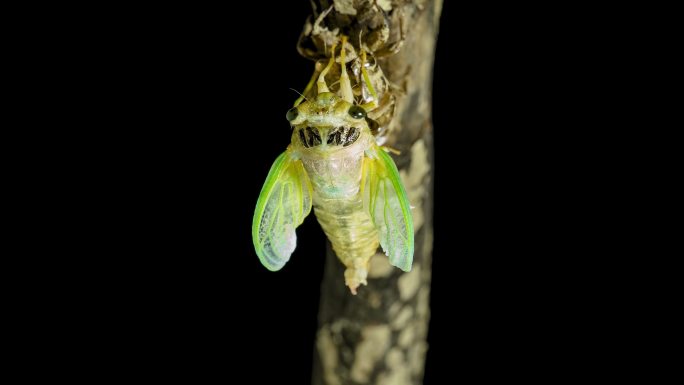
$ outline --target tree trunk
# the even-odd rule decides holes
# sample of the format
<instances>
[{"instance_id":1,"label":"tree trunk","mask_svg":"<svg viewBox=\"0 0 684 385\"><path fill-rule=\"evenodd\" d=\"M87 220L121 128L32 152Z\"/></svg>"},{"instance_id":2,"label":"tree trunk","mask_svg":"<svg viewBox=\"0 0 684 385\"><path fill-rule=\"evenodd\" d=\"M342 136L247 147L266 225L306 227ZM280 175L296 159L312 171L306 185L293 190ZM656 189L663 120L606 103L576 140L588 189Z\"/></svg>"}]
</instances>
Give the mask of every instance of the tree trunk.
<instances>
[{"instance_id":1,"label":"tree trunk","mask_svg":"<svg viewBox=\"0 0 684 385\"><path fill-rule=\"evenodd\" d=\"M415 233L415 251L412 272L406 273L390 266L387 257L380 253L372 257L367 286L359 287L358 296L351 295L344 281L344 268L328 244L325 272L321 290L321 303L313 372L313 385L416 385L422 383L429 316L429 300L431 273L433 195L432 191L433 159L433 141L431 115L431 92L434 51L442 0L312 0L313 14L304 29L299 47L300 54L312 58L324 57L327 46L326 34L346 34L352 42L361 40L373 50L384 73L396 89L396 110L390 125L387 145L402 152L395 159L411 202ZM334 7L329 14L320 17L329 7Z\"/></svg>"}]
</instances>

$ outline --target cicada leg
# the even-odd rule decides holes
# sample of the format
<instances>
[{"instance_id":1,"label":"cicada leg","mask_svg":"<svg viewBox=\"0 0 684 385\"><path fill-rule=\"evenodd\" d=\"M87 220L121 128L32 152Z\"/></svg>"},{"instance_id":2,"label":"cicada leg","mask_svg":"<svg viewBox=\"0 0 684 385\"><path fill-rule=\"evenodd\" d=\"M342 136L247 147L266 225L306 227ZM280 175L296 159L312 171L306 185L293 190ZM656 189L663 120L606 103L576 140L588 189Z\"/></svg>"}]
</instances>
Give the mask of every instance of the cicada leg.
<instances>
[{"instance_id":1,"label":"cicada leg","mask_svg":"<svg viewBox=\"0 0 684 385\"><path fill-rule=\"evenodd\" d=\"M382 148L388 152L389 152L398 156L399 155L401 155L401 151L392 147L385 145L381 146L381 148Z\"/></svg>"},{"instance_id":2,"label":"cicada leg","mask_svg":"<svg viewBox=\"0 0 684 385\"><path fill-rule=\"evenodd\" d=\"M339 83L340 81L340 92L342 99L348 102L353 104L354 100L352 91L351 82L346 69L346 50L347 36L342 35L341 38L341 48L340 57L341 73Z\"/></svg>"},{"instance_id":3,"label":"cicada leg","mask_svg":"<svg viewBox=\"0 0 684 385\"><path fill-rule=\"evenodd\" d=\"M365 67L366 58L366 54L365 50L361 50L361 64L360 68L364 85L370 93L372 97L371 101L362 105L361 106L368 112L374 110L378 105L378 97L376 92L373 86L367 71Z\"/></svg>"},{"instance_id":4,"label":"cicada leg","mask_svg":"<svg viewBox=\"0 0 684 385\"><path fill-rule=\"evenodd\" d=\"M329 71L332 67L335 60L335 50L337 43L332 46L331 56L327 65L319 75L317 83L318 93L319 94L326 92L330 92L327 85L325 81L325 77Z\"/></svg>"}]
</instances>

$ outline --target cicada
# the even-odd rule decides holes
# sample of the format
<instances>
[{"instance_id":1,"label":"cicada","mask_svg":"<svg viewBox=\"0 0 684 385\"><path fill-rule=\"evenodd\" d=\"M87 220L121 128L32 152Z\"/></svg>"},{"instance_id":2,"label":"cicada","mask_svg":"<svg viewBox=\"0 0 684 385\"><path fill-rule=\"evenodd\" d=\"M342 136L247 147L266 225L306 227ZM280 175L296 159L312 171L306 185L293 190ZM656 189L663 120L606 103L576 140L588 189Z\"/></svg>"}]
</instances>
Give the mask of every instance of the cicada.
<instances>
[{"instance_id":1,"label":"cicada","mask_svg":"<svg viewBox=\"0 0 684 385\"><path fill-rule=\"evenodd\" d=\"M377 107L377 102L356 103L346 66L346 39L342 38L339 62L340 68L338 92L331 92L325 78L336 62L334 45L328 64L319 74L316 82L317 94L308 100L299 99L285 115L292 128L291 143L272 165L258 199L253 219L252 232L254 246L261 263L270 271L278 271L288 261L296 246L296 229L313 209L338 258L345 266L345 283L354 295L361 284L367 285L369 262L380 245L392 264L405 271L411 271L414 248L413 222L410 205L396 166L385 147L379 145L366 120L366 115ZM375 94L364 66L365 53L356 59L361 61L359 79L371 93Z\"/></svg>"}]
</instances>

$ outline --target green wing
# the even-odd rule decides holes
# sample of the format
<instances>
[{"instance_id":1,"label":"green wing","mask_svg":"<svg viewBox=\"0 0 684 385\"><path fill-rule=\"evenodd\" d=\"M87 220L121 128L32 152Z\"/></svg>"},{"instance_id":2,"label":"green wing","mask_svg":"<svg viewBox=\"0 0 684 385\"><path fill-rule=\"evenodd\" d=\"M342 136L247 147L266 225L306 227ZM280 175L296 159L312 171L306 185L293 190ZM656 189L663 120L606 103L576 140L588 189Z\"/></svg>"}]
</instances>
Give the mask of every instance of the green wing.
<instances>
[{"instance_id":1,"label":"green wing","mask_svg":"<svg viewBox=\"0 0 684 385\"><path fill-rule=\"evenodd\" d=\"M407 195L394 162L388 154L378 147L372 156L364 158L364 164L361 188L365 207L368 211L379 234L379 240L383 250L388 256L391 264L405 271L410 271L413 259L414 243L413 222Z\"/></svg>"},{"instance_id":2,"label":"green wing","mask_svg":"<svg viewBox=\"0 0 684 385\"><path fill-rule=\"evenodd\" d=\"M259 197L253 219L252 230L253 241L257 255L264 266L273 272L282 268L289 259L296 246L296 237L295 230L310 212L312 205L312 189L310 181L301 161L292 158L287 150L277 158L270 170Z\"/></svg>"}]
</instances>

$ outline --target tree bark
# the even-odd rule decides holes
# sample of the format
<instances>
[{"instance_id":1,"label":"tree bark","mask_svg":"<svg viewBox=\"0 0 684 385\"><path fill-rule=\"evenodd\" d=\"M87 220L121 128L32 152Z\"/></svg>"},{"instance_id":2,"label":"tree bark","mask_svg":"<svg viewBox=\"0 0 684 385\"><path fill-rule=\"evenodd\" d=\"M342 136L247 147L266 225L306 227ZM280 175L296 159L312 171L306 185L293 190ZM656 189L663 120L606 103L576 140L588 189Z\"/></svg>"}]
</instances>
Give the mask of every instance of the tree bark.
<instances>
[{"instance_id":1,"label":"tree bark","mask_svg":"<svg viewBox=\"0 0 684 385\"><path fill-rule=\"evenodd\" d=\"M344 268L328 244L324 277L322 284L318 331L314 357L313 385L417 385L422 383L429 316L429 301L431 274L433 191L433 141L431 115L432 74L435 46L442 0L312 0L313 14L305 26L299 46L300 53L313 59L324 57L329 46L326 41L326 34L346 34L352 42L361 40L373 50L384 73L396 89L396 110L389 127L387 145L402 152L395 159L411 202L415 233L415 251L412 272L406 273L390 266L387 257L379 251L372 259L367 285L359 288L358 296L351 295L344 281ZM334 7L326 16L320 17L329 7Z\"/></svg>"},{"instance_id":2,"label":"tree bark","mask_svg":"<svg viewBox=\"0 0 684 385\"><path fill-rule=\"evenodd\" d=\"M328 244L325 272L321 289L321 302L313 371L313 385L417 385L422 383L427 343L432 247L432 208L433 150L431 113L432 71L436 38L443 0L312 0L313 14L305 26L299 45L300 54L313 59L326 57L329 37L342 33L350 37L350 41L361 41L373 50L383 71L396 90L396 110L389 127L387 145L402 152L394 158L399 169L413 209L415 236L415 250L412 272L406 273L392 267L384 254L378 252L371 260L367 286L362 286L356 296L351 295L344 283L344 268ZM320 16L332 7L330 13Z\"/></svg>"}]
</instances>

